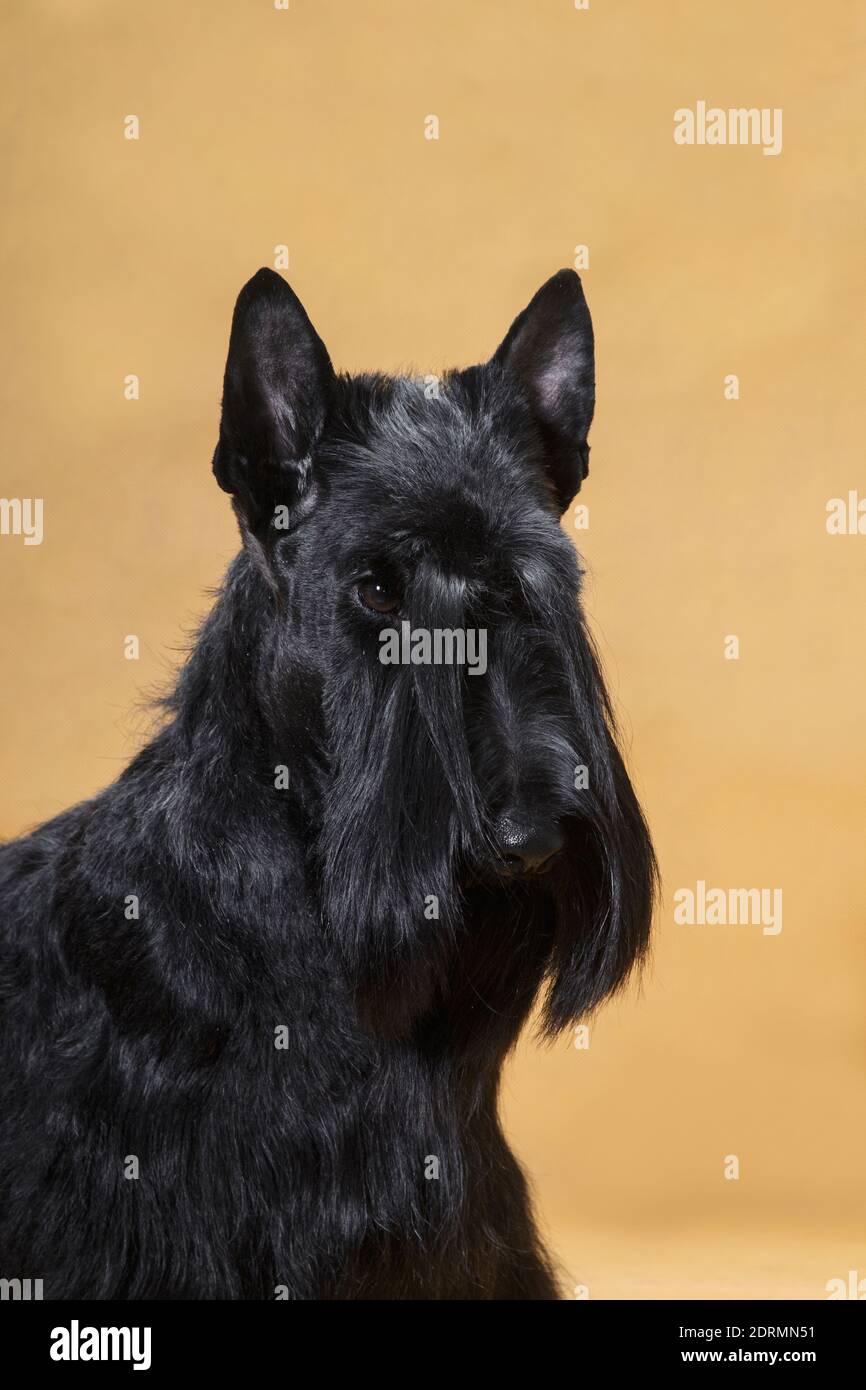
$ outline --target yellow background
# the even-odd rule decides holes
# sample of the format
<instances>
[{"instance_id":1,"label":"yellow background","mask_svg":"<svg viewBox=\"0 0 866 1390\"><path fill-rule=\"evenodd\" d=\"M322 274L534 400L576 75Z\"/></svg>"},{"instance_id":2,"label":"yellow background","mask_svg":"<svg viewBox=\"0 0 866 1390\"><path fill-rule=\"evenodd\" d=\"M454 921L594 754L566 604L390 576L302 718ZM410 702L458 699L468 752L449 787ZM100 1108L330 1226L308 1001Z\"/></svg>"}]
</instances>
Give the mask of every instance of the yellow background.
<instances>
[{"instance_id":1,"label":"yellow background","mask_svg":"<svg viewBox=\"0 0 866 1390\"><path fill-rule=\"evenodd\" d=\"M605 3L577 12L570 0L295 0L281 13L267 0L118 4L111 0L34 0L7 10L0 102L7 149L3 232L2 495L45 498L44 545L1 537L4 767L0 831L14 835L110 781L148 732L147 691L163 687L237 540L228 502L209 475L230 314L240 284L287 243L291 279L340 368L436 369L486 358L537 286L588 244L586 287L598 340L598 402L582 549L590 571L588 604L626 727L633 769L655 833L666 889L646 981L599 1016L588 1051L522 1045L504 1087L507 1125L534 1178L544 1225L573 1285L586 1283L591 1297L824 1296L828 1279L866 1272L864 1233L864 576L866 536L828 536L825 503L866 484L864 465L863 20L850 0ZM673 111L701 99L711 105L783 108L783 152L674 145ZM672 893L700 878L712 886L783 888L784 928L675 926ZM140 636L141 661L123 659L123 637ZM141 400L124 400L123 379L140 375ZM740 376L740 400L723 398L726 374ZM723 659L725 635L739 636L740 660ZM126 115L140 117L140 140L122 138ZM739 1156L740 1180L724 1180L727 1154ZM440 140L423 139L429 114L440 118Z\"/></svg>"}]
</instances>

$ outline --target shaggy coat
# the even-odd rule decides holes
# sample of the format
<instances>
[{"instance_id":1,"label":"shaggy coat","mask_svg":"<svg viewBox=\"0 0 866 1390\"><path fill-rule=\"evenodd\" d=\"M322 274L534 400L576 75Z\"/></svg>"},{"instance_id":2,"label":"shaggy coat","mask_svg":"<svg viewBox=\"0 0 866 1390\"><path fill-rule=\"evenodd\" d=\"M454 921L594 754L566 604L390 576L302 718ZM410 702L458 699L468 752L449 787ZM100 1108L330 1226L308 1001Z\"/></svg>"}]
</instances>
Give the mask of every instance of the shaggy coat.
<instances>
[{"instance_id":1,"label":"shaggy coat","mask_svg":"<svg viewBox=\"0 0 866 1390\"><path fill-rule=\"evenodd\" d=\"M570 1027L621 985L648 943L655 869L649 836L617 747L611 710L579 605L581 568L558 519L585 477L594 397L593 332L578 276L561 271L540 290L489 362L435 381L339 376L299 302L281 277L264 269L242 290L233 321L214 474L234 504L244 542L168 702L164 727L110 788L0 850L0 1107L0 1276L41 1279L51 1299L557 1299L557 1278L535 1230L525 1179L496 1117L502 1065L537 1002L545 1035ZM425 631L475 629L487 633L487 671L474 676L458 664L383 664L381 633L405 622Z\"/></svg>"}]
</instances>

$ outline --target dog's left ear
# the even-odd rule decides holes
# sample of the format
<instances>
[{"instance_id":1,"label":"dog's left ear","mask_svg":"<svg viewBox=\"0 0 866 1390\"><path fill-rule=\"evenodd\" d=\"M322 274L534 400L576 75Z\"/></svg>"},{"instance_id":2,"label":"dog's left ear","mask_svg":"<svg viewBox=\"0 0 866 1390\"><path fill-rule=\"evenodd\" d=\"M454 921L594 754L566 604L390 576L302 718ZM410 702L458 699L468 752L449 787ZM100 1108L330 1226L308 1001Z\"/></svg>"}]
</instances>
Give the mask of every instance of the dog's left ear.
<instances>
[{"instance_id":1,"label":"dog's left ear","mask_svg":"<svg viewBox=\"0 0 866 1390\"><path fill-rule=\"evenodd\" d=\"M263 267L242 289L234 310L225 375L219 440L212 467L220 486L232 495L246 525L254 533L272 517L278 504L288 506L290 517L302 514L311 492L311 455L324 424L330 404L334 372L327 352L296 295L278 273Z\"/></svg>"},{"instance_id":2,"label":"dog's left ear","mask_svg":"<svg viewBox=\"0 0 866 1390\"><path fill-rule=\"evenodd\" d=\"M549 279L515 320L492 361L512 373L520 382L541 432L546 447L551 478L561 511L566 510L587 474L589 450L587 438L594 411L595 393L594 341L591 318L578 274L571 270L562 270Z\"/></svg>"}]
</instances>

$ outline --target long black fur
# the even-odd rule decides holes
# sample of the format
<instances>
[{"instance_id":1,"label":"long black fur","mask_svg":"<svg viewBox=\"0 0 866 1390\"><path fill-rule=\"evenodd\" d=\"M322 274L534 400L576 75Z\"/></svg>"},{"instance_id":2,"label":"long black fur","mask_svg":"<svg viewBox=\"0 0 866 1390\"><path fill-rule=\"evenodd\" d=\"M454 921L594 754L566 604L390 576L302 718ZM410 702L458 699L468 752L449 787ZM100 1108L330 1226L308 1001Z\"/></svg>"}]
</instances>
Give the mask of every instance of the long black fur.
<instances>
[{"instance_id":1,"label":"long black fur","mask_svg":"<svg viewBox=\"0 0 866 1390\"><path fill-rule=\"evenodd\" d=\"M233 499L245 543L180 675L163 729L110 788L0 850L2 1053L0 1060L0 1276L43 1279L46 1298L556 1299L558 1280L536 1232L524 1177L501 1132L496 1110L501 1067L538 999L546 1035L567 1028L621 985L648 944L655 871L650 839L616 745L613 717L579 605L580 565L558 519L585 476L594 396L592 331L578 276L563 271L544 286L487 365L450 373L437 390L407 379L338 376L298 300L278 275L262 270L242 292L235 312L214 473ZM384 575L414 627L487 629L487 675L454 666L384 666L378 658L381 618L359 600L358 583ZM562 829L565 846L544 874L502 876L500 818Z\"/></svg>"}]
</instances>

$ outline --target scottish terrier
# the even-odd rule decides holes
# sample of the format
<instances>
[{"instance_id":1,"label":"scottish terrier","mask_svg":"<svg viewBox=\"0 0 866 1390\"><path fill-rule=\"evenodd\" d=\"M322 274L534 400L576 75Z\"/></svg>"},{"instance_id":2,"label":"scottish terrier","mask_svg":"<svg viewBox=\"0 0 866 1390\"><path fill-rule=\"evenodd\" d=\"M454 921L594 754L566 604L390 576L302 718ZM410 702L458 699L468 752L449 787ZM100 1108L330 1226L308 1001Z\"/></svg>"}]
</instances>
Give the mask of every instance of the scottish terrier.
<instances>
[{"instance_id":1,"label":"scottish terrier","mask_svg":"<svg viewBox=\"0 0 866 1390\"><path fill-rule=\"evenodd\" d=\"M41 1279L50 1299L557 1299L560 1277L537 1232L525 1178L502 1133L496 1107L503 1062L532 1013L548 1038L573 1025L623 983L647 948L656 873L650 838L617 745L613 714L580 607L581 566L559 520L587 474L594 395L594 333L578 275L563 270L541 287L488 363L425 379L338 375L299 300L281 277L264 268L241 291L232 322L214 475L233 502L243 544L169 698L159 732L110 788L5 847L0 855L2 1034L0 1176L0 1276Z\"/></svg>"}]
</instances>

